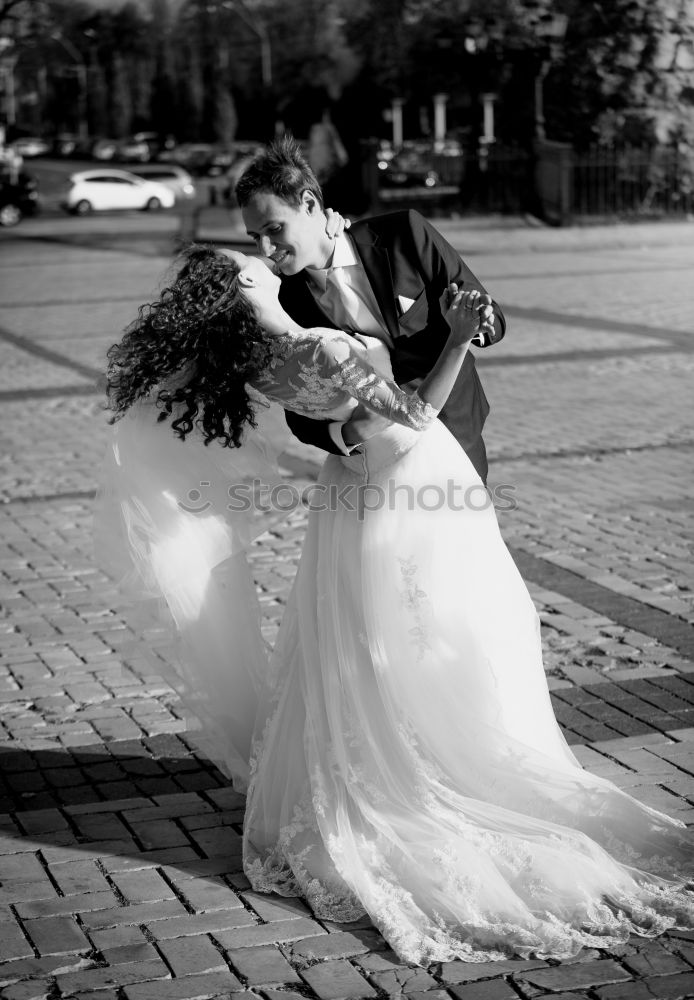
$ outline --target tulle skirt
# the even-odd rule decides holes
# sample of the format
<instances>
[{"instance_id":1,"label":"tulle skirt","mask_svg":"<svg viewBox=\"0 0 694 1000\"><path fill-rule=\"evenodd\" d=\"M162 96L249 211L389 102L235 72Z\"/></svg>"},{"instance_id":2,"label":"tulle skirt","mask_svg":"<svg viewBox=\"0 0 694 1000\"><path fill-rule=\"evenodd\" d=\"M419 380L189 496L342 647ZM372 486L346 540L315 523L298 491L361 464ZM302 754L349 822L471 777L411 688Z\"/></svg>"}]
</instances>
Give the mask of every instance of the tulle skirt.
<instances>
[{"instance_id":1,"label":"tulle skirt","mask_svg":"<svg viewBox=\"0 0 694 1000\"><path fill-rule=\"evenodd\" d=\"M694 924L694 897L682 885L692 868L694 852L684 825L637 802L608 781L585 772L564 740L553 713L543 669L538 619L531 598L501 538L493 507L471 464L449 432L437 421L423 436L397 426L370 442L363 457L326 459L297 575L263 689L254 738L244 837L244 869L256 890L304 897L319 917L344 922L367 914L401 958L419 964L455 959L486 961L514 955L567 958L586 946L610 947L634 932L653 936L672 926Z\"/></svg>"},{"instance_id":2,"label":"tulle skirt","mask_svg":"<svg viewBox=\"0 0 694 1000\"><path fill-rule=\"evenodd\" d=\"M653 936L673 926L694 927L694 898L684 882L692 875L694 848L684 825L638 802L608 781L584 771L568 747L554 718L543 668L538 620L531 598L500 536L493 506L466 455L440 421L422 434L395 426L369 442L364 454L346 460L329 455L312 496L307 536L275 648L269 658L261 638L258 605L244 554L251 540L283 514L236 504L239 483L278 480L277 464L261 434L250 433L239 451L204 446L193 434L183 445L144 403L115 427L96 513L99 560L157 625L168 622L177 644L158 662L194 717L201 746L248 795L244 832L244 869L255 890L305 898L319 918L345 922L368 915L400 957L414 963L450 960L488 961L513 955L567 958L586 946L611 948L634 932Z\"/></svg>"}]
</instances>

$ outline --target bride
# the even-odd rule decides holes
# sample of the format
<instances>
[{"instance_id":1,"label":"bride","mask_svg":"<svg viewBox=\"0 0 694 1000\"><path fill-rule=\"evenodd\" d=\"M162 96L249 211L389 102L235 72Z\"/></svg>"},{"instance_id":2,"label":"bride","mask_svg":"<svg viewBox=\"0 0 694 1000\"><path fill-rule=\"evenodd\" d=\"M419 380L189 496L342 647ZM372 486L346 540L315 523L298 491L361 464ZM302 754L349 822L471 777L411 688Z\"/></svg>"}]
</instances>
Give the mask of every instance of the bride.
<instances>
[{"instance_id":1,"label":"bride","mask_svg":"<svg viewBox=\"0 0 694 1000\"><path fill-rule=\"evenodd\" d=\"M202 746L247 793L243 864L254 889L305 898L319 918L349 922L366 914L404 961L422 964L452 960L485 961L517 956L563 959L587 946L613 948L635 933L652 937L673 926L694 926L694 899L688 885L694 853L683 824L635 800L612 784L583 770L566 743L553 714L542 663L538 618L529 594L500 536L494 510L469 459L436 415L445 402L473 336L494 319L488 297L449 289L448 345L416 393L407 394L392 381L386 349L332 330L299 328L278 304L279 280L262 261L229 251L192 247L173 282L109 352L109 399L116 419L101 507L103 561L130 581L130 592L159 603L174 622L181 647L176 686L201 723ZM258 395L316 419L362 420L376 412L382 425L356 456L328 456L317 483L325 500L311 511L300 563L273 652L266 654L244 552L252 539L282 516L239 501L240 488L280 481L262 425Z\"/></svg>"}]
</instances>

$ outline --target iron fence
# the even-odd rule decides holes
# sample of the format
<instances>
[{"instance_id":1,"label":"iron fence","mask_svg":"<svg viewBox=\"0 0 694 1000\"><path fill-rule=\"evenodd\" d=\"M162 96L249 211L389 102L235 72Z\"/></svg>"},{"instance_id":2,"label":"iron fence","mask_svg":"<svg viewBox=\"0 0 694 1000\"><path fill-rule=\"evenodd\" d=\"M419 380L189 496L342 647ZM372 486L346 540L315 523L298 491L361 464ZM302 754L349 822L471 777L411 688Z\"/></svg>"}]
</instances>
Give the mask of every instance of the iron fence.
<instances>
[{"instance_id":1,"label":"iron fence","mask_svg":"<svg viewBox=\"0 0 694 1000\"><path fill-rule=\"evenodd\" d=\"M601 146L578 151L567 150L568 155L554 162L555 170L566 171L567 217L635 217L688 216L694 214L694 152L675 146L637 146L605 147ZM515 214L527 212L543 215L541 175L547 150L539 147L532 153L524 147L497 143L451 156L429 154L427 161L439 177L439 186L426 189L381 190L383 202L412 205L426 209L476 211Z\"/></svg>"},{"instance_id":2,"label":"iron fence","mask_svg":"<svg viewBox=\"0 0 694 1000\"><path fill-rule=\"evenodd\" d=\"M690 151L674 146L625 146L619 147L596 147L574 154L572 168L572 192L573 212L577 215L653 216L690 215L694 210L694 156Z\"/></svg>"}]
</instances>

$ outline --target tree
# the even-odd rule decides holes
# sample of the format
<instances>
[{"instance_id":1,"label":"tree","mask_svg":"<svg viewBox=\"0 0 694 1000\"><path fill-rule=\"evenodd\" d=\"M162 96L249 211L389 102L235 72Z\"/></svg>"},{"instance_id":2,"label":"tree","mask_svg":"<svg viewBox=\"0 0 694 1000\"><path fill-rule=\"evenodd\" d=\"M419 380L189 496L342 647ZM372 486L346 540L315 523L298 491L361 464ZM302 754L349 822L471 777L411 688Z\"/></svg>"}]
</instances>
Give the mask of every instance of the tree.
<instances>
[{"instance_id":1,"label":"tree","mask_svg":"<svg viewBox=\"0 0 694 1000\"><path fill-rule=\"evenodd\" d=\"M596 139L603 141L666 142L679 139L694 147L694 8L690 0L595 0L590 4L570 0L567 9L570 15L563 68L555 74L556 92L566 110L561 111L558 99L551 111L565 135L583 143Z\"/></svg>"}]
</instances>

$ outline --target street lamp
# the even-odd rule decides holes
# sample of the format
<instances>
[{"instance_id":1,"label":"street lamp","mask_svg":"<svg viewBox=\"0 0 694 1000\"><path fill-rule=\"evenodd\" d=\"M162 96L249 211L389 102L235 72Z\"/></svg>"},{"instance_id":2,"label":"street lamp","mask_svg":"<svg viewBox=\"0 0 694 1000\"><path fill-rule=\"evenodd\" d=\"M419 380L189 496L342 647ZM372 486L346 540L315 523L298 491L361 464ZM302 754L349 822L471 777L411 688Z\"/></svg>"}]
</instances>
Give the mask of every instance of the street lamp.
<instances>
[{"instance_id":1,"label":"street lamp","mask_svg":"<svg viewBox=\"0 0 694 1000\"><path fill-rule=\"evenodd\" d=\"M553 62L557 60L561 53L562 42L565 36L568 24L568 16L561 14L553 14L542 17L539 21L537 27L537 33L543 43L543 56L539 71L535 79L534 103L535 107L535 135L537 140L544 141L546 137L544 111L544 82Z\"/></svg>"},{"instance_id":2,"label":"street lamp","mask_svg":"<svg viewBox=\"0 0 694 1000\"><path fill-rule=\"evenodd\" d=\"M83 56L73 44L59 32L56 31L51 35L52 39L62 46L75 62L75 69L78 82L78 99L77 103L78 125L78 133L81 139L87 138L86 104L87 96L87 73L86 66Z\"/></svg>"}]
</instances>

